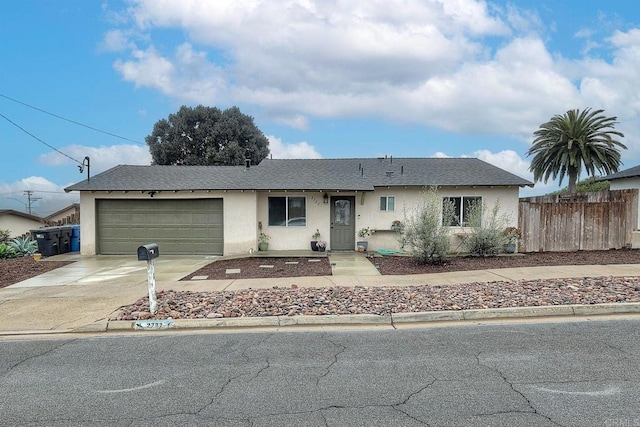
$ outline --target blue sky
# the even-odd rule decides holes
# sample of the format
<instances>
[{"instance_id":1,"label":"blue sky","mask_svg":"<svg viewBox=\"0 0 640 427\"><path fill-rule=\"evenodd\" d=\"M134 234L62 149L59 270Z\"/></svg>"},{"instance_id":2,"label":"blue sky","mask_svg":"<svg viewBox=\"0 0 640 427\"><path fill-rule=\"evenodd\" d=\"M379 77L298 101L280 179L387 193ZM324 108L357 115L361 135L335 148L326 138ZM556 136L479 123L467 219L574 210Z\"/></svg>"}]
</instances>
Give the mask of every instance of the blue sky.
<instances>
[{"instance_id":1,"label":"blue sky","mask_svg":"<svg viewBox=\"0 0 640 427\"><path fill-rule=\"evenodd\" d=\"M625 134L624 169L640 164L640 10L631 2L574 1L374 0L367 1L315 0L210 1L174 0L97 1L89 0L5 0L0 3L0 145L3 159L0 177L0 209L26 210L25 189L40 199L32 204L33 214L46 215L78 200L78 193L64 194L63 188L84 178L76 163L89 155L92 175L119 164L149 164L150 158L144 139L157 121L177 111L181 105L239 106L269 138L273 158L322 158L393 156L398 157L475 156L531 180L526 154L535 129L552 116L576 108L602 108L607 115L618 117L617 129ZM520 191L523 196L545 193L558 188L551 182ZM31 106L102 131L98 132L28 107Z\"/></svg>"}]
</instances>

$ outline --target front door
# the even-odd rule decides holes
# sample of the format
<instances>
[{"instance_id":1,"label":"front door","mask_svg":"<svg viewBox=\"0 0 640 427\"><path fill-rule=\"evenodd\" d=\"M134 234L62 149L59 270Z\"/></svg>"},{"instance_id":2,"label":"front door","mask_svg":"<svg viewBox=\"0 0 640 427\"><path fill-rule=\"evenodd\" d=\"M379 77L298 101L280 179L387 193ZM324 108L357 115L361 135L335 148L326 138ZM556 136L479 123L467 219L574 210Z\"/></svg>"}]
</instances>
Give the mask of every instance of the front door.
<instances>
[{"instance_id":1,"label":"front door","mask_svg":"<svg viewBox=\"0 0 640 427\"><path fill-rule=\"evenodd\" d=\"M330 235L331 241L330 245L332 250L355 250L355 197L351 196L331 196L331 231Z\"/></svg>"}]
</instances>

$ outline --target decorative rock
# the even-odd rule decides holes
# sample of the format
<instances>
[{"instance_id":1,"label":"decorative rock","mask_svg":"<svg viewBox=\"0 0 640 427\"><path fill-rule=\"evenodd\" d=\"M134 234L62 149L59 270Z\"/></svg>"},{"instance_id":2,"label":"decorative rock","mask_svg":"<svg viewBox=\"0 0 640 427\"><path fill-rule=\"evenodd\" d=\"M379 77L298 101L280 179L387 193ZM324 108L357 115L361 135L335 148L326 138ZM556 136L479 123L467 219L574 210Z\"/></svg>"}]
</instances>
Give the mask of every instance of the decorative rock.
<instances>
[{"instance_id":1,"label":"decorative rock","mask_svg":"<svg viewBox=\"0 0 640 427\"><path fill-rule=\"evenodd\" d=\"M602 277L590 278L539 280L508 282L472 283L461 285L433 286L429 285L411 286L300 288L296 284L276 286L266 289L248 289L237 291L197 292L170 290L158 295L159 310L154 319L211 318L314 315L374 314L379 315L432 311L442 311L568 305L593 305L607 303L640 302L640 277ZM128 306L124 306L111 320L134 320L150 318L147 298L142 298Z\"/></svg>"}]
</instances>

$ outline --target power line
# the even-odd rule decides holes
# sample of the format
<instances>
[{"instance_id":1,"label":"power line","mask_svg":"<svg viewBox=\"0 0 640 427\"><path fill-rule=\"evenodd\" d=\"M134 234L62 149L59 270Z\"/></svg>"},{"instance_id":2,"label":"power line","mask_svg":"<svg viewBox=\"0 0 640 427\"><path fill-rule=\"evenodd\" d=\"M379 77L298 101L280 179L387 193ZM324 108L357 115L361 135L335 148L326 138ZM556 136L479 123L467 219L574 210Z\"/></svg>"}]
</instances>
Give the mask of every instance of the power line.
<instances>
[{"instance_id":1,"label":"power line","mask_svg":"<svg viewBox=\"0 0 640 427\"><path fill-rule=\"evenodd\" d=\"M26 195L28 200L28 213L31 214L32 212L32 203L38 200L40 200L43 198L33 196L33 191L31 190L26 190L25 192L24 190L24 195Z\"/></svg>"},{"instance_id":2,"label":"power line","mask_svg":"<svg viewBox=\"0 0 640 427\"><path fill-rule=\"evenodd\" d=\"M50 112L26 103L10 97L0 93L0 97L7 99L25 106L60 119L95 131L124 140L135 143L141 145L147 145L141 142L106 131L101 130L97 128L78 122Z\"/></svg>"},{"instance_id":3,"label":"power line","mask_svg":"<svg viewBox=\"0 0 640 427\"><path fill-rule=\"evenodd\" d=\"M70 156L54 147L37 137L20 126L1 113L0 112L0 116L21 130L25 133L37 140L48 147L77 163L82 165L82 162Z\"/></svg>"}]
</instances>

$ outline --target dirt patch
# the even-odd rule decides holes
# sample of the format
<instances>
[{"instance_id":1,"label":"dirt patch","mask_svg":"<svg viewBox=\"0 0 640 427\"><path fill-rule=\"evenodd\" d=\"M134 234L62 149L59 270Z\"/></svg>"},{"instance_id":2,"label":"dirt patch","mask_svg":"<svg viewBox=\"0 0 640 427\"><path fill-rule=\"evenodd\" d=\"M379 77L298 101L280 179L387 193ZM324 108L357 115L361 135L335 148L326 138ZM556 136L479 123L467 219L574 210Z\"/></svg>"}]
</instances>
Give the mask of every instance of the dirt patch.
<instances>
[{"instance_id":1,"label":"dirt patch","mask_svg":"<svg viewBox=\"0 0 640 427\"><path fill-rule=\"evenodd\" d=\"M0 260L0 289L30 278L72 263L72 261L37 261L30 257L15 258Z\"/></svg>"},{"instance_id":2,"label":"dirt patch","mask_svg":"<svg viewBox=\"0 0 640 427\"><path fill-rule=\"evenodd\" d=\"M207 276L207 279L213 280L222 279L272 278L295 277L322 276L331 276L332 270L328 258L324 257L312 258L267 258L260 257L256 258L231 259L215 261L180 280L190 280L195 276ZM239 269L240 273L227 274L227 270L236 270Z\"/></svg>"},{"instance_id":3,"label":"dirt patch","mask_svg":"<svg viewBox=\"0 0 640 427\"><path fill-rule=\"evenodd\" d=\"M483 258L466 256L451 257L444 265L420 265L409 256L383 256L370 259L383 275L404 275L505 268L563 265L640 264L640 250L621 249L623 250L530 253ZM190 280L194 276L205 276L211 280L238 278L267 278L313 276L324 276L332 274L328 258L316 258L318 262L311 262L306 258L241 258L237 259L215 261L181 280ZM240 269L240 274L227 274L227 269ZM260 265L273 265L273 268L261 268ZM292 262L298 262L298 264L287 264Z\"/></svg>"},{"instance_id":4,"label":"dirt patch","mask_svg":"<svg viewBox=\"0 0 640 427\"><path fill-rule=\"evenodd\" d=\"M623 249L619 250L593 251L561 252L537 252L484 258L467 256L451 257L444 265L420 265L410 257L402 256L388 256L372 258L372 262L378 267L382 275L402 275L435 273L490 269L543 266L575 265L636 264L640 264L640 250L634 249Z\"/></svg>"}]
</instances>

